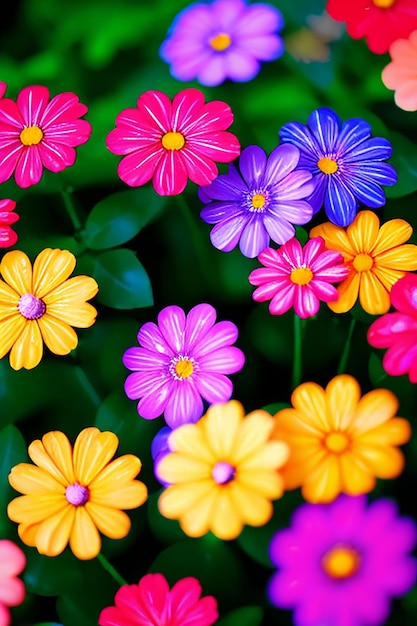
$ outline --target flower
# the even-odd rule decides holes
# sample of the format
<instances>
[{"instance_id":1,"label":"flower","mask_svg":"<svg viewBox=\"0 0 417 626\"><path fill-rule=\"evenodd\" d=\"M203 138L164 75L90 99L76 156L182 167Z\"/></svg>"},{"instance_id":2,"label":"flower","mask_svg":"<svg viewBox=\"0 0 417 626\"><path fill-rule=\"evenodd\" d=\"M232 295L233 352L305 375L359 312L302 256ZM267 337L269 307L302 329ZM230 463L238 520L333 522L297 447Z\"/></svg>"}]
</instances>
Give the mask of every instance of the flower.
<instances>
[{"instance_id":1,"label":"flower","mask_svg":"<svg viewBox=\"0 0 417 626\"><path fill-rule=\"evenodd\" d=\"M11 623L11 616L8 607L12 607L20 605L25 600L25 587L23 581L16 577L24 570L26 563L26 557L20 548L11 541L3 538L0 542L0 626L9 626Z\"/></svg>"},{"instance_id":2,"label":"flower","mask_svg":"<svg viewBox=\"0 0 417 626\"><path fill-rule=\"evenodd\" d=\"M406 111L417 111L417 29L411 33L408 39L398 39L391 45L389 51L391 58L391 62L382 70L382 80L386 87L395 91L394 99L397 106Z\"/></svg>"},{"instance_id":3,"label":"flower","mask_svg":"<svg viewBox=\"0 0 417 626\"><path fill-rule=\"evenodd\" d=\"M79 98L74 93L68 92L57 95L50 100L49 90L43 86L29 86L20 91L16 102L8 98L0 99L0 183L6 182L14 173L16 184L24 189L39 182L44 168L53 172L59 172L74 164L76 157L75 147L87 142L91 133L91 126L87 121L78 119L87 113L87 107L79 102Z\"/></svg>"},{"instance_id":4,"label":"flower","mask_svg":"<svg viewBox=\"0 0 417 626\"><path fill-rule=\"evenodd\" d=\"M169 437L169 446L172 452L164 456L157 465L158 477L169 485L159 497L158 504L161 514L169 519L178 519L183 531L190 537L199 537L210 531L219 538L227 540L236 538L242 531L244 524L258 527L268 522L274 512L271 502L283 494L283 481L278 471L286 460L289 453L287 446L282 442L270 439L275 422L270 414L262 410L257 410L245 416L243 406L234 399L226 403L213 404L196 424L186 424L175 429Z\"/></svg>"},{"instance_id":5,"label":"flower","mask_svg":"<svg viewBox=\"0 0 417 626\"><path fill-rule=\"evenodd\" d=\"M215 623L218 618L217 601L213 596L207 596L200 598L202 589L199 581L193 577L189 577L178 580L170 590L166 578L160 573L144 575L137 585L123 585L117 592L115 598L115 606L107 607L101 611L98 622L100 626L114 626L119 623L128 626L209 626Z\"/></svg>"},{"instance_id":6,"label":"flower","mask_svg":"<svg viewBox=\"0 0 417 626\"><path fill-rule=\"evenodd\" d=\"M6 248L14 245L17 241L18 237L15 231L10 228L10 225L18 221L20 217L19 215L13 212L16 206L16 202L9 199L2 199L0 202L0 248Z\"/></svg>"},{"instance_id":7,"label":"flower","mask_svg":"<svg viewBox=\"0 0 417 626\"><path fill-rule=\"evenodd\" d=\"M163 308L158 317L158 325L148 321L141 327L138 334L139 347L131 347L123 354L123 363L132 372L125 381L125 390L129 399L140 399L137 409L140 416L146 419L153 419L163 414L166 422L171 428L175 428L181 424L198 420L204 412L202 397L209 403L223 402L230 399L233 389L232 382L225 376L239 371L244 365L244 354L240 349L231 345L237 340L238 330L233 322L225 321L216 323L216 311L210 304L199 304L191 309L187 315L180 307L174 305Z\"/></svg>"},{"instance_id":8,"label":"flower","mask_svg":"<svg viewBox=\"0 0 417 626\"><path fill-rule=\"evenodd\" d=\"M337 313L347 312L353 307L358 298L363 309L369 314L376 315L386 313L390 306L389 294L393 285L408 271L417 270L417 245L404 243L411 237L412 229L409 223L401 219L393 219L386 222L380 227L379 219L374 212L366 210L359 212L351 225L344 229L328 222L311 229L310 237L321 236L325 241L326 247L341 253L349 270L349 275L338 287L339 300L328 304L331 310Z\"/></svg>"},{"instance_id":9,"label":"flower","mask_svg":"<svg viewBox=\"0 0 417 626\"><path fill-rule=\"evenodd\" d=\"M179 92L171 102L166 94L154 90L148 91L139 96L136 109L125 109L116 117L116 128L109 133L106 140L107 148L113 153L119 155L127 155L119 162L118 173L121 179L130 186L135 187L143 185L152 178L154 189L160 195L178 195L185 189L188 178L198 185L207 185L217 176L218 170L215 161L226 163L240 155L240 145L238 140L232 133L224 131L233 123L233 114L229 105L220 101L205 102L204 94L200 90L190 88Z\"/></svg>"},{"instance_id":10,"label":"flower","mask_svg":"<svg viewBox=\"0 0 417 626\"><path fill-rule=\"evenodd\" d=\"M3 97L7 89L7 84L5 82L1 81L0 82L0 98L4 98Z\"/></svg>"},{"instance_id":11,"label":"flower","mask_svg":"<svg viewBox=\"0 0 417 626\"><path fill-rule=\"evenodd\" d=\"M77 437L73 449L65 433L53 430L29 445L28 452L33 464L21 463L13 467L9 476L9 484L22 495L9 502L7 513L11 520L18 523L18 532L21 539L26 545L36 547L40 554L55 556L62 553L68 543L76 557L83 560L95 558L102 548L99 532L113 539L121 539L129 533L131 523L128 515L120 509L135 509L147 500L147 488L141 481L134 480L141 468L141 460L133 455L127 454L111 461L120 442L113 432L102 432L93 426L82 430Z\"/></svg>"},{"instance_id":12,"label":"flower","mask_svg":"<svg viewBox=\"0 0 417 626\"><path fill-rule=\"evenodd\" d=\"M387 313L372 323L368 330L367 338L370 345L377 348L389 348L383 357L382 364L384 369L390 376L399 376L407 373L411 383L417 383L417 275L408 273L393 286L391 293L391 304L396 312Z\"/></svg>"},{"instance_id":13,"label":"flower","mask_svg":"<svg viewBox=\"0 0 417 626\"><path fill-rule=\"evenodd\" d=\"M414 0L348 0L328 0L326 10L333 19L346 22L347 33L354 39L365 38L366 43L371 52L378 54L383 54L388 51L390 44L400 38L406 37L417 28L417 6Z\"/></svg>"},{"instance_id":14,"label":"flower","mask_svg":"<svg viewBox=\"0 0 417 626\"><path fill-rule=\"evenodd\" d=\"M399 516L395 503L388 499L379 499L367 505L365 496L354 497L340 496L334 503L326 505L305 504L296 509L291 520L291 527L280 530L273 536L269 550L272 563L278 568L270 580L268 587L268 595L271 602L279 608L294 610L293 619L294 626L316 626L320 625L345 626L376 626L385 624L390 612L390 599L404 595L416 582L417 563L410 553L417 541L416 523L411 519Z\"/></svg>"},{"instance_id":15,"label":"flower","mask_svg":"<svg viewBox=\"0 0 417 626\"><path fill-rule=\"evenodd\" d=\"M371 126L362 119L354 118L342 122L336 113L328 108L319 108L310 115L307 126L296 122L291 122L283 126L278 133L282 141L298 147L301 153L298 167L309 170L313 175L315 186L314 191L306 200L312 204L315 214L324 205L325 211L330 221L340 226L346 226L351 223L355 216L360 202L373 209L383 206L386 200L381 185L394 185L397 181L397 175L393 166L382 161L390 157L392 150L390 142L386 139L377 137L371 138Z\"/></svg>"},{"instance_id":16,"label":"flower","mask_svg":"<svg viewBox=\"0 0 417 626\"><path fill-rule=\"evenodd\" d=\"M239 160L240 174L234 164L230 165L227 174L221 175L210 185L200 188L198 197L208 205L201 212L201 219L210 224L216 224L210 234L211 243L220 250L227 252L239 245L241 251L245 256L253 258L268 246L271 238L276 244L283 244L295 235L294 224L304 224L312 218L312 208L305 198L313 189L310 172L303 170L294 171L299 161L300 151L292 146L282 146L275 147L268 158L259 146L250 146L244 149Z\"/></svg>"},{"instance_id":17,"label":"flower","mask_svg":"<svg viewBox=\"0 0 417 626\"><path fill-rule=\"evenodd\" d=\"M53 354L66 355L78 345L78 338L72 327L86 328L94 324L97 310L85 301L97 294L98 286L94 279L86 276L69 277L76 265L76 258L70 251L46 248L38 255L32 267L26 254L16 249L5 254L0 265L0 305L0 359L10 351L10 366L16 370L22 368L31 369L38 365L43 355L43 341Z\"/></svg>"},{"instance_id":18,"label":"flower","mask_svg":"<svg viewBox=\"0 0 417 626\"><path fill-rule=\"evenodd\" d=\"M407 420L395 416L398 408L398 400L392 392L386 389L375 389L362 396L358 382L350 375L338 375L331 380L325 389L313 382L306 382L296 388L291 397L293 407L280 410L275 416L274 436L287 443L291 451L289 459L281 471L287 489L301 488L303 497L310 502L331 502L342 492L352 496L370 492L376 486L375 478L395 478L403 471L404 457L396 446L407 442L412 434Z\"/></svg>"},{"instance_id":19,"label":"flower","mask_svg":"<svg viewBox=\"0 0 417 626\"><path fill-rule=\"evenodd\" d=\"M281 37L277 34L283 27L284 21L279 9L264 3L249 5L243 0L215 0L211 3L195 3L183 10L176 18L168 33L167 38L160 48L161 58L171 65L170 71L174 78L183 81L198 80L201 84L211 86L218 85L228 79L239 82L252 80L260 71L260 61L271 61L283 55L284 47Z\"/></svg>"},{"instance_id":20,"label":"flower","mask_svg":"<svg viewBox=\"0 0 417 626\"><path fill-rule=\"evenodd\" d=\"M343 263L343 256L338 252L326 250L324 241L320 236L309 240L303 248L296 238L291 239L277 250L267 248L259 254L258 259L265 267L253 270L249 276L249 282L259 287L253 292L253 299L258 302L270 301L269 310L272 315L279 315L285 313L292 307L300 318L307 318L317 314L320 306L320 301L328 302L337 300L338 294L332 283L342 281L348 274L348 269Z\"/></svg>"}]
</instances>

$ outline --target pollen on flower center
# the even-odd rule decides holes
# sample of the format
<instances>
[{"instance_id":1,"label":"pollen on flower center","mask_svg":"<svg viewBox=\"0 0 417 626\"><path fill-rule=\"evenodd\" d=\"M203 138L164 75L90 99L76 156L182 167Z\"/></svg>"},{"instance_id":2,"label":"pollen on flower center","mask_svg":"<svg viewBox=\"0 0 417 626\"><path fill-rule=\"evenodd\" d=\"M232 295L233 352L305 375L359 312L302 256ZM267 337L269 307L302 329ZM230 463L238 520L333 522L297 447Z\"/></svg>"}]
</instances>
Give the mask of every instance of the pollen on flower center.
<instances>
[{"instance_id":1,"label":"pollen on flower center","mask_svg":"<svg viewBox=\"0 0 417 626\"><path fill-rule=\"evenodd\" d=\"M170 150L181 150L185 144L185 140L184 136L180 133L175 131L168 131L162 138L162 145L165 149Z\"/></svg>"},{"instance_id":2,"label":"pollen on flower center","mask_svg":"<svg viewBox=\"0 0 417 626\"><path fill-rule=\"evenodd\" d=\"M37 298L33 295L28 293L21 296L18 302L17 306L19 311L22 316L29 320L33 320L38 319L43 316L46 310L46 306L44 302L40 299Z\"/></svg>"},{"instance_id":3,"label":"pollen on flower center","mask_svg":"<svg viewBox=\"0 0 417 626\"><path fill-rule=\"evenodd\" d=\"M355 257L353 261L353 265L356 271L361 272L366 271L371 269L373 265L373 260L371 256L365 253L360 253Z\"/></svg>"},{"instance_id":4,"label":"pollen on flower center","mask_svg":"<svg viewBox=\"0 0 417 626\"><path fill-rule=\"evenodd\" d=\"M216 35L209 40L209 45L216 51L222 51L230 47L232 41L230 36L226 33L221 32Z\"/></svg>"},{"instance_id":5,"label":"pollen on flower center","mask_svg":"<svg viewBox=\"0 0 417 626\"><path fill-rule=\"evenodd\" d=\"M332 432L326 436L325 440L325 444L328 450L335 453L341 453L345 451L348 447L350 443L350 439L345 433L341 432Z\"/></svg>"},{"instance_id":6,"label":"pollen on flower center","mask_svg":"<svg viewBox=\"0 0 417 626\"><path fill-rule=\"evenodd\" d=\"M321 157L317 163L317 165L322 172L326 174L331 174L335 173L338 169L338 165L336 161L335 160L328 157Z\"/></svg>"},{"instance_id":7,"label":"pollen on flower center","mask_svg":"<svg viewBox=\"0 0 417 626\"><path fill-rule=\"evenodd\" d=\"M219 462L212 468L212 476L215 482L219 484L225 484L230 482L234 479L236 471L234 467L230 464L226 462Z\"/></svg>"},{"instance_id":8,"label":"pollen on flower center","mask_svg":"<svg viewBox=\"0 0 417 626\"><path fill-rule=\"evenodd\" d=\"M313 278L313 273L311 269L307 267L300 267L292 270L290 276L291 281L295 284L302 285L308 285Z\"/></svg>"},{"instance_id":9,"label":"pollen on flower center","mask_svg":"<svg viewBox=\"0 0 417 626\"><path fill-rule=\"evenodd\" d=\"M332 578L337 579L345 579L354 575L358 570L360 566L360 557L357 551L349 546L342 546L344 545L331 548L323 557L321 563L325 573Z\"/></svg>"},{"instance_id":10,"label":"pollen on flower center","mask_svg":"<svg viewBox=\"0 0 417 626\"><path fill-rule=\"evenodd\" d=\"M40 143L43 138L43 133L41 129L37 126L30 126L23 129L20 134L20 139L23 144L28 146L32 145L36 145Z\"/></svg>"},{"instance_id":11,"label":"pollen on flower center","mask_svg":"<svg viewBox=\"0 0 417 626\"><path fill-rule=\"evenodd\" d=\"M264 208L265 202L266 199L264 194L258 193L257 193L253 195L251 200L252 206L255 209L260 209Z\"/></svg>"},{"instance_id":12,"label":"pollen on flower center","mask_svg":"<svg viewBox=\"0 0 417 626\"><path fill-rule=\"evenodd\" d=\"M184 380L188 378L192 375L195 370L196 365L195 360L191 357L180 355L171 360L171 362L169 366L169 370L172 376L177 380Z\"/></svg>"},{"instance_id":13,"label":"pollen on flower center","mask_svg":"<svg viewBox=\"0 0 417 626\"><path fill-rule=\"evenodd\" d=\"M380 8L389 8L395 4L396 0L373 0L373 4L377 7Z\"/></svg>"},{"instance_id":14,"label":"pollen on flower center","mask_svg":"<svg viewBox=\"0 0 417 626\"><path fill-rule=\"evenodd\" d=\"M89 491L87 487L83 486L78 483L73 483L75 484L70 485L66 488L65 497L69 503L75 506L80 506L85 504L89 499Z\"/></svg>"}]
</instances>

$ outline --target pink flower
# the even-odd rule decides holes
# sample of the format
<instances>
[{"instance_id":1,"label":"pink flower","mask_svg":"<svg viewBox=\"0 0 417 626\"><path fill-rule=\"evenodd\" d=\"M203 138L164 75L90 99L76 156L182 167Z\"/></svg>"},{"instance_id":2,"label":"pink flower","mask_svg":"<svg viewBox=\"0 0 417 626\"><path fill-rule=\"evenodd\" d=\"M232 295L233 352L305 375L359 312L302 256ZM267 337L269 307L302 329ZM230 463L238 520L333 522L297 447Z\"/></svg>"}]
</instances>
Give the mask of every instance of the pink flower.
<instances>
[{"instance_id":1,"label":"pink flower","mask_svg":"<svg viewBox=\"0 0 417 626\"><path fill-rule=\"evenodd\" d=\"M103 609L99 617L99 626L210 626L218 620L217 601L213 596L200 597L202 589L198 579L191 577L184 578L175 583L171 590L165 577L159 573L146 575L139 581L138 585L124 585L117 592L115 598L115 606L107 607Z\"/></svg>"},{"instance_id":2,"label":"pink flower","mask_svg":"<svg viewBox=\"0 0 417 626\"><path fill-rule=\"evenodd\" d=\"M188 178L198 185L208 185L216 178L218 171L215 161L225 163L232 161L240 154L240 143L234 135L225 131L232 123L234 118L230 106L223 102L217 101L205 103L204 95L200 90L190 88L179 92L171 102L168 96L161 92L152 90L144 93L137 99L137 109L125 109L116 117L116 128L109 133L106 142L108 148L112 153L125 156L118 165L118 173L121 179L130 186L135 187L143 185L152 179L155 191L160 195L178 195L185 189Z\"/></svg>"},{"instance_id":3,"label":"pink flower","mask_svg":"<svg viewBox=\"0 0 417 626\"><path fill-rule=\"evenodd\" d=\"M44 168L56 173L74 164L76 157L75 147L84 143L90 138L91 126L87 121L78 119L87 112L87 107L81 103L75 94L68 92L57 95L50 100L49 90L43 86L29 86L21 90L16 101L6 98L0 100L0 183L5 182L14 174L17 185L24 188L37 184L41 179Z\"/></svg>"},{"instance_id":4,"label":"pink flower","mask_svg":"<svg viewBox=\"0 0 417 626\"><path fill-rule=\"evenodd\" d=\"M391 62L382 70L382 81L388 89L395 90L395 102L399 108L408 111L417 111L417 29L406 39L399 39L391 45L389 51L391 58Z\"/></svg>"},{"instance_id":5,"label":"pink flower","mask_svg":"<svg viewBox=\"0 0 417 626\"><path fill-rule=\"evenodd\" d=\"M1 99L4 95L7 89L7 84L5 82L1 81L0 82L0 97Z\"/></svg>"},{"instance_id":6,"label":"pink flower","mask_svg":"<svg viewBox=\"0 0 417 626\"><path fill-rule=\"evenodd\" d=\"M367 338L370 345L377 348L388 348L383 358L382 365L387 374L394 376L399 376L407 373L411 383L417 383L417 274L407 273L404 277L398 280L393 286L390 294L391 304L397 311L385 314L372 323L369 328Z\"/></svg>"},{"instance_id":7,"label":"pink flower","mask_svg":"<svg viewBox=\"0 0 417 626\"><path fill-rule=\"evenodd\" d=\"M0 248L7 248L14 245L17 241L18 238L17 233L10 228L10 224L16 223L19 219L19 215L13 212L16 206L16 202L9 199L0 200Z\"/></svg>"},{"instance_id":8,"label":"pink flower","mask_svg":"<svg viewBox=\"0 0 417 626\"><path fill-rule=\"evenodd\" d=\"M332 250L326 250L324 241L322 237L316 237L309 240L303 248L296 238L291 239L277 250L268 247L259 254L258 259L265 267L253 270L249 276L249 282L259 287L253 292L253 299L259 302L270 300L269 311L274 315L280 315L286 313L292 306L299 318L306 318L316 315L320 306L320 301L328 302L338 300L337 290L332 283L336 283L347 277L348 269L343 263L343 258L340 253Z\"/></svg>"},{"instance_id":9,"label":"pink flower","mask_svg":"<svg viewBox=\"0 0 417 626\"><path fill-rule=\"evenodd\" d=\"M23 601L25 597L25 587L23 581L16 576L23 571L26 564L26 559L22 550L11 541L6 538L0 541L0 626L9 626L11 623L11 616L8 607L12 607L20 605Z\"/></svg>"}]
</instances>

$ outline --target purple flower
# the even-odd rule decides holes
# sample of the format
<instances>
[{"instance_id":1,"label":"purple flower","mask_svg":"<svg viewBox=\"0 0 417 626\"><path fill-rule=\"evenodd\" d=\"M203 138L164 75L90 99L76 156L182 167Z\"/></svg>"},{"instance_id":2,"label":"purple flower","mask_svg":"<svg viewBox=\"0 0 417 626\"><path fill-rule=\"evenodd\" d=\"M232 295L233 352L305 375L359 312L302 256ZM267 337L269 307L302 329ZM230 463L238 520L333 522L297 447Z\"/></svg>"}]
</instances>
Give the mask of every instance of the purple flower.
<instances>
[{"instance_id":1,"label":"purple flower","mask_svg":"<svg viewBox=\"0 0 417 626\"><path fill-rule=\"evenodd\" d=\"M151 448L151 455L154 462L154 474L158 481L166 488L169 484L161 479L158 474L157 468L158 464L164 456L168 454L172 451L169 446L169 435L174 431L170 427L166 426L161 428L155 436L152 441Z\"/></svg>"},{"instance_id":2,"label":"purple flower","mask_svg":"<svg viewBox=\"0 0 417 626\"><path fill-rule=\"evenodd\" d=\"M308 169L314 176L315 188L308 200L312 205L315 214L324 205L325 211L330 221L339 226L347 226L354 220L360 202L373 209L383 206L386 200L382 185L394 185L397 181L397 175L394 167L381 161L390 157L392 150L390 142L386 139L377 137L371 138L371 126L363 120L355 118L342 122L335 112L327 108L320 108L310 115L307 126L294 121L283 126L279 133L282 141L298 147L301 153L298 167Z\"/></svg>"},{"instance_id":3,"label":"purple flower","mask_svg":"<svg viewBox=\"0 0 417 626\"><path fill-rule=\"evenodd\" d=\"M417 561L409 555L417 540L416 524L413 520L398 516L397 508L393 501L386 499L377 500L368 506L364 496L355 497L341 496L331 504L304 504L293 513L291 528L278 531L270 543L270 559L279 569L271 578L268 588L269 600L279 608L294 609L293 622L295 626L376 626L385 623L390 611L390 598L403 596L416 582Z\"/></svg>"},{"instance_id":4,"label":"purple flower","mask_svg":"<svg viewBox=\"0 0 417 626\"><path fill-rule=\"evenodd\" d=\"M271 238L276 244L284 244L296 234L293 224L305 224L311 219L313 212L311 205L304 200L314 189L311 172L297 168L300 154L299 149L289 145L280 145L274 149L268 158L263 150L257 146L249 146L243 150L239 160L240 174L234 164L229 165L228 173L217 177L212 184L199 188L199 198L208 205L201 211L201 218L209 224L216 224L210 235L211 242L217 248L227 252L239 245L242 254L251 258L255 257L268 246Z\"/></svg>"},{"instance_id":5,"label":"purple flower","mask_svg":"<svg viewBox=\"0 0 417 626\"><path fill-rule=\"evenodd\" d=\"M160 54L164 61L171 64L170 72L176 79L188 82L196 78L201 84L211 86L218 85L228 78L234 81L249 81L257 75L260 69L260 61L270 61L282 56L284 49L283 41L277 34L285 23L279 10L268 4L256 4L249 6L242 0L216 0L210 4L196 3L186 8L176 18L168 33L168 37L160 48Z\"/></svg>"},{"instance_id":6,"label":"purple flower","mask_svg":"<svg viewBox=\"0 0 417 626\"><path fill-rule=\"evenodd\" d=\"M173 428L185 423L197 421L204 413L203 398L210 404L230 400L234 386L226 375L240 371L244 363L244 354L240 349L231 345L237 340L238 330L233 322L225 321L216 323L216 311L210 304L199 304L190 310L188 316L179 306L168 306L158 314L158 325L148 321L141 327L138 334L139 347L131 347L123 354L123 362L126 367L133 371L125 381L125 392L130 399L140 399L138 406L138 414L146 419L153 419L163 414L168 425Z\"/></svg>"}]
</instances>

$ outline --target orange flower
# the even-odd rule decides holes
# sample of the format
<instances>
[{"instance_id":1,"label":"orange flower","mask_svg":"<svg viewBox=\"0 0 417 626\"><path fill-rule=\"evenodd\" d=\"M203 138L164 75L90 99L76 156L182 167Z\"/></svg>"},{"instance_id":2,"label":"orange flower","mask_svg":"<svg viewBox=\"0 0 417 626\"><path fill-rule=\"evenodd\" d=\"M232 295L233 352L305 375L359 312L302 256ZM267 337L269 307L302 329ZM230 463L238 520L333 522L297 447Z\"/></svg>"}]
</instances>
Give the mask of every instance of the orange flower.
<instances>
[{"instance_id":1,"label":"orange flower","mask_svg":"<svg viewBox=\"0 0 417 626\"><path fill-rule=\"evenodd\" d=\"M406 39L398 39L391 45L389 51L391 58L391 62L382 70L382 81L388 89L395 90L395 94L394 98L397 106L406 111L417 111L417 29Z\"/></svg>"},{"instance_id":2,"label":"orange flower","mask_svg":"<svg viewBox=\"0 0 417 626\"><path fill-rule=\"evenodd\" d=\"M310 237L322 236L328 249L337 250L343 255L345 264L349 267L349 276L338 285L339 300L328 303L329 308L336 313L348 312L354 305L358 298L363 309L368 313L375 315L386 313L390 307L390 292L393 285L409 271L417 270L417 245L404 243L412 236L412 226L403 219L392 219L380 226L380 222L374 211L364 210L359 212L352 223L346 229L327 222L314 228L310 231Z\"/></svg>"},{"instance_id":3,"label":"orange flower","mask_svg":"<svg viewBox=\"0 0 417 626\"><path fill-rule=\"evenodd\" d=\"M372 390L361 397L361 390L356 379L348 375L339 375L332 379L325 389L313 382L303 383L294 390L291 399L293 407L281 410L275 416L275 429L273 434L278 440L287 442L291 451L288 461L280 471L284 478L285 488L289 490L301 487L303 498L314 503L332 502L340 493L355 495L369 493L375 486L375 478L394 478L401 473L404 463L403 454L395 447L408 441L411 435L410 425L406 420L395 416L398 408L398 400L391 391L384 389Z\"/></svg>"}]
</instances>

